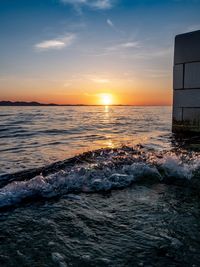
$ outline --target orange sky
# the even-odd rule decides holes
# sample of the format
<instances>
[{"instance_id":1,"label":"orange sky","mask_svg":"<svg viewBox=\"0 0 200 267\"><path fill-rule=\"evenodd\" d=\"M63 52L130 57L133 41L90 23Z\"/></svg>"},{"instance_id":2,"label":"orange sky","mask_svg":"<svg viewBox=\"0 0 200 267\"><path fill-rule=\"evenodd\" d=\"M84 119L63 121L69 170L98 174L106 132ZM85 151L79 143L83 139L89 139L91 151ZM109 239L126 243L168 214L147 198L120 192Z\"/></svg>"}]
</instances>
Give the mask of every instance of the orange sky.
<instances>
[{"instance_id":1,"label":"orange sky","mask_svg":"<svg viewBox=\"0 0 200 267\"><path fill-rule=\"evenodd\" d=\"M112 76L110 79L107 74L106 78L86 79L75 79L70 83L60 80L52 82L48 82L41 80L33 79L27 80L22 78L21 80L11 79L4 84L9 84L10 90L6 90L1 93L0 100L23 101L35 101L45 103L70 104L88 104L90 105L103 104L102 98L102 94L111 94L111 104L134 105L171 105L172 101L172 85L171 76L161 80L159 77L153 78L140 77L137 79L127 79L126 77L119 79Z\"/></svg>"}]
</instances>

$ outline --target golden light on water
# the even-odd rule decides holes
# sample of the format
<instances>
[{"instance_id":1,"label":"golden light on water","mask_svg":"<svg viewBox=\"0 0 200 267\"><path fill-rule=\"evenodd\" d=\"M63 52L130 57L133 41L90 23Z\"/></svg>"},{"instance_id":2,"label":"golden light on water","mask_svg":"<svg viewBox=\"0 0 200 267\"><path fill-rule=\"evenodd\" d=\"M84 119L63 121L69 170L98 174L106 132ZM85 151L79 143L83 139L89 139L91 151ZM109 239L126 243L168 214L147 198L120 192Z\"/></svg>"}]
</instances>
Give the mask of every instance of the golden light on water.
<instances>
[{"instance_id":1,"label":"golden light on water","mask_svg":"<svg viewBox=\"0 0 200 267\"><path fill-rule=\"evenodd\" d=\"M102 94L100 95L101 101L100 99L101 104L107 106L113 104L112 95L110 94Z\"/></svg>"}]
</instances>

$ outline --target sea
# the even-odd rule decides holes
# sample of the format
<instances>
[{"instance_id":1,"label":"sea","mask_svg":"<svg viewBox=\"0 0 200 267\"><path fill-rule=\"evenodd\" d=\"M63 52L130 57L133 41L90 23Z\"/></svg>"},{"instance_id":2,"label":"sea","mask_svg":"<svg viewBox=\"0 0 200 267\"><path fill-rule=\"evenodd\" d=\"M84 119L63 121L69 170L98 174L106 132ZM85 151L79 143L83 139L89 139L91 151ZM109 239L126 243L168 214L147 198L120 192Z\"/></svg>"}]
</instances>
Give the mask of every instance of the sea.
<instances>
[{"instance_id":1,"label":"sea","mask_svg":"<svg viewBox=\"0 0 200 267\"><path fill-rule=\"evenodd\" d=\"M171 132L172 114L172 107L98 106L53 106L21 107L0 107L0 267L51 267L55 266L62 267L88 267L163 266L200 266L200 141L198 136L177 136Z\"/></svg>"}]
</instances>

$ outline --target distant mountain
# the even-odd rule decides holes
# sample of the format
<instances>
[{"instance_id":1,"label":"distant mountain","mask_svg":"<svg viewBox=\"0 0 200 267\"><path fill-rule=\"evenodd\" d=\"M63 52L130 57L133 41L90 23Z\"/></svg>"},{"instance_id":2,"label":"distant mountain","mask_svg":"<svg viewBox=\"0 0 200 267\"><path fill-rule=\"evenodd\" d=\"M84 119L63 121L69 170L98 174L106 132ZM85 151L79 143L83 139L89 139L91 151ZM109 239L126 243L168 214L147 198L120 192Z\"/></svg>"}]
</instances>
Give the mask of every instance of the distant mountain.
<instances>
[{"instance_id":1,"label":"distant mountain","mask_svg":"<svg viewBox=\"0 0 200 267\"><path fill-rule=\"evenodd\" d=\"M9 101L0 101L0 106L59 106L56 104L46 104L35 102L27 102L19 101L15 102Z\"/></svg>"},{"instance_id":2,"label":"distant mountain","mask_svg":"<svg viewBox=\"0 0 200 267\"><path fill-rule=\"evenodd\" d=\"M36 102L28 102L18 101L14 102L10 101L0 101L0 106L87 106L89 105L81 104L57 104L51 103L47 104Z\"/></svg>"},{"instance_id":3,"label":"distant mountain","mask_svg":"<svg viewBox=\"0 0 200 267\"><path fill-rule=\"evenodd\" d=\"M47 104L36 102L31 102L15 101L17 102L9 101L0 101L0 106L105 106L103 105L95 105L79 104L57 104L51 103ZM127 106L125 105L121 105L117 104L119 105L110 105L113 106Z\"/></svg>"}]
</instances>

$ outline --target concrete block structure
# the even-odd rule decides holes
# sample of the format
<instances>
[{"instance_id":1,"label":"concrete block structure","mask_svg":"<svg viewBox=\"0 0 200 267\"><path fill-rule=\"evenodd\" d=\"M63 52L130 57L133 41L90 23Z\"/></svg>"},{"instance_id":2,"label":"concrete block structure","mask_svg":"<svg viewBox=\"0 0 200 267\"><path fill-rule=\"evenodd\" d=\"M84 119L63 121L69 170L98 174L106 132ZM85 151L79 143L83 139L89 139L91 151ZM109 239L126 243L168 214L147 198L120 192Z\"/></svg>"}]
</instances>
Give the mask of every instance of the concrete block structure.
<instances>
[{"instance_id":1,"label":"concrete block structure","mask_svg":"<svg viewBox=\"0 0 200 267\"><path fill-rule=\"evenodd\" d=\"M176 133L182 132L195 133L200 134L200 30L198 31L177 35L175 39L174 65L173 96L173 122L172 131Z\"/></svg>"}]
</instances>

